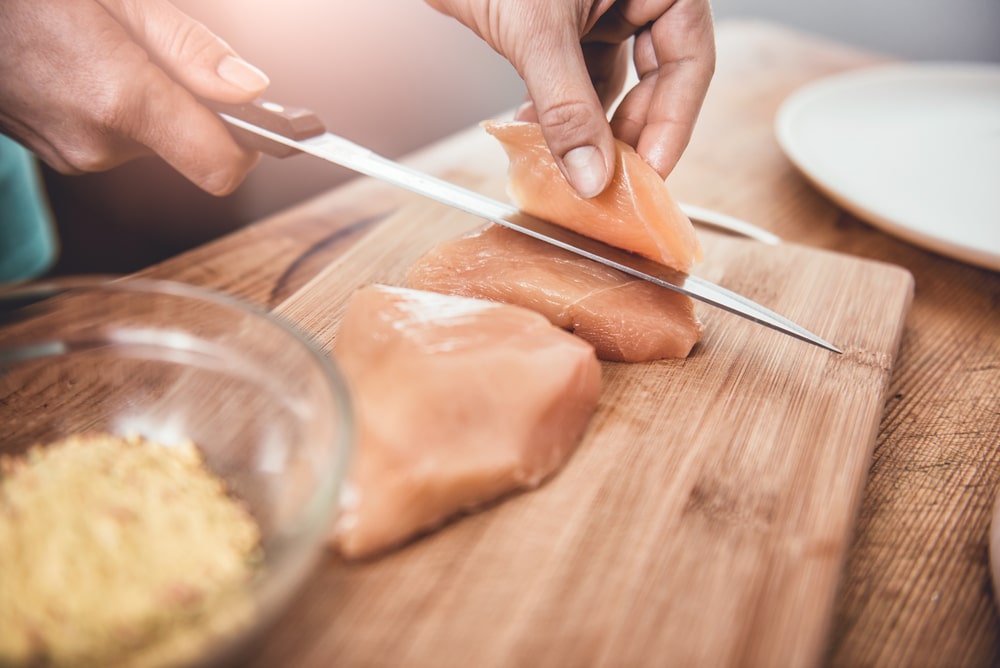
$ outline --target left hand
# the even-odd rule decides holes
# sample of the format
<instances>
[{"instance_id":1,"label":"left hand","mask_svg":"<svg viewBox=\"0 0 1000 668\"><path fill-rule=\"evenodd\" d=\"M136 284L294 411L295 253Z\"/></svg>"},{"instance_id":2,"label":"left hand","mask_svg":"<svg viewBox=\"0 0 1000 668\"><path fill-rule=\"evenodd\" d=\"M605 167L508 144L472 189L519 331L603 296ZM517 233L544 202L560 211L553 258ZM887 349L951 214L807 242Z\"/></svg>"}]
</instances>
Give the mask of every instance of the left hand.
<instances>
[{"instance_id":1,"label":"left hand","mask_svg":"<svg viewBox=\"0 0 1000 668\"><path fill-rule=\"evenodd\" d=\"M632 145L664 178L671 172L687 145L715 68L714 27L708 0L426 0L430 5L464 23L510 61L525 81L529 100L518 112L517 119L537 121L560 169L582 197L594 197L606 188L614 174L614 136ZM634 37L632 56L639 78L638 84L626 94L609 124L606 113L624 85L628 61L627 42Z\"/></svg>"}]
</instances>

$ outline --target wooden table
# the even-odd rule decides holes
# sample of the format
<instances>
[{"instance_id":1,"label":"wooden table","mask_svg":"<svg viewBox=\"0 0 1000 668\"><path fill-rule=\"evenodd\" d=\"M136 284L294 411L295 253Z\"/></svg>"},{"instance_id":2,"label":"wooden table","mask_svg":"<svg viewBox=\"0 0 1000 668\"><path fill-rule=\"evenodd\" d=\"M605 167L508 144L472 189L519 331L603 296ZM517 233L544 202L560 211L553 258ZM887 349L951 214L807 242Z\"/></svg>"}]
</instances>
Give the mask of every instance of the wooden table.
<instances>
[{"instance_id":1,"label":"wooden table","mask_svg":"<svg viewBox=\"0 0 1000 668\"><path fill-rule=\"evenodd\" d=\"M880 62L879 56L767 24L739 21L718 26L718 69L693 141L669 183L678 199L744 217L792 242L892 263L907 268L916 279L916 297L908 318L856 528L856 535L843 577L826 658L830 665L997 665L1000 661L1000 628L988 568L988 532L1000 467L1000 275L933 254L884 234L840 210L806 182L781 153L772 133L773 116L781 100L799 85L827 74ZM306 203L151 268L144 273L220 289L270 308L279 304L393 210L402 193L361 178ZM496 176L506 167L501 153L494 162L476 153L481 131L473 128L408 158L413 164L444 176L459 166ZM325 665L337 658L286 652L300 640L303 648L321 629L308 625L283 624L262 641L259 665ZM305 612L292 606L289 618Z\"/></svg>"}]
</instances>

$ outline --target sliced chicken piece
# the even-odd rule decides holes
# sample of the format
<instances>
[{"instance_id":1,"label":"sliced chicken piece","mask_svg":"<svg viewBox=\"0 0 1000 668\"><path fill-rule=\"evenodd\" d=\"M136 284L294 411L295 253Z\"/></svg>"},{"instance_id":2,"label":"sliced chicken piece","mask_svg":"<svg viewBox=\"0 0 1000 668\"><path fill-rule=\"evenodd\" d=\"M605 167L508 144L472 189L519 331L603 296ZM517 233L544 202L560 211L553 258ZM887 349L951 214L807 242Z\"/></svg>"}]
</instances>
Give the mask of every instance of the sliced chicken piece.
<instances>
[{"instance_id":1,"label":"sliced chicken piece","mask_svg":"<svg viewBox=\"0 0 1000 668\"><path fill-rule=\"evenodd\" d=\"M439 244L410 268L407 279L408 285L413 288L486 299L519 305L542 313L556 326L570 331L593 344L599 358L611 361L636 362L686 357L703 334L703 327L696 315L693 302L689 297L633 277L601 264L500 226L491 225L468 236Z\"/></svg>"},{"instance_id":2,"label":"sliced chicken piece","mask_svg":"<svg viewBox=\"0 0 1000 668\"><path fill-rule=\"evenodd\" d=\"M537 313L516 306L395 287L372 285L361 289L351 298L335 342L334 355L351 388L359 436L333 539L342 554L350 558L371 556L437 527L450 518L515 491L535 487L561 467L574 452L598 403L601 370L591 345L555 327Z\"/></svg>"},{"instance_id":3,"label":"sliced chicken piece","mask_svg":"<svg viewBox=\"0 0 1000 668\"><path fill-rule=\"evenodd\" d=\"M563 176L545 143L538 123L487 121L482 126L501 142L509 158L508 188L511 198L524 211L606 243L641 255L686 273L702 258L702 250L691 221L679 208L659 174L627 144L617 140L616 170L611 183L603 193L591 199L580 198Z\"/></svg>"}]
</instances>

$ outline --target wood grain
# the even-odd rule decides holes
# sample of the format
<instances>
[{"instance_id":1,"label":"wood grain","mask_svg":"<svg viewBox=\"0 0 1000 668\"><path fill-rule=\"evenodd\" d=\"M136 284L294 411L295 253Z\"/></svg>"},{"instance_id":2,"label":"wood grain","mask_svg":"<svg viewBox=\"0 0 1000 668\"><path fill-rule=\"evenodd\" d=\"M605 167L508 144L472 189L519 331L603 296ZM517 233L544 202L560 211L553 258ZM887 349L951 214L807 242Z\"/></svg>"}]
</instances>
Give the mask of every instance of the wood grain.
<instances>
[{"instance_id":1,"label":"wood grain","mask_svg":"<svg viewBox=\"0 0 1000 668\"><path fill-rule=\"evenodd\" d=\"M941 666L1000 666L1000 625L989 576L988 541L991 505L1000 485L1000 281L1000 274L966 265L891 237L847 214L810 185L783 155L773 135L773 118L782 100L798 86L834 72L886 62L886 57L765 23L736 21L718 28L719 65L692 142L669 182L678 197L749 219L791 241L897 264L915 276L915 294L879 433L853 546L839 596L834 630L825 662L837 666L912 665Z\"/></svg>"},{"instance_id":2,"label":"wood grain","mask_svg":"<svg viewBox=\"0 0 1000 668\"><path fill-rule=\"evenodd\" d=\"M844 213L796 172L773 139L772 122L779 103L799 85L831 73L885 61L885 57L765 23L731 22L717 26L718 68L692 142L668 183L679 199L743 217L796 243L903 266L917 283L870 461L847 460L842 476L866 466L868 477L827 638L806 641L827 647L819 662L837 666L916 665L939 666L990 666L1000 664L1000 624L989 577L987 545L990 511L1000 476L1000 274L967 266L890 237ZM477 547L497 518L523 513L555 532L579 513L591 513L610 536L636 540L634 532L614 521L619 504L603 502L617 493L652 508L645 471L639 480L614 478L563 517L518 509L554 491L517 497L492 512L461 521L437 537L410 548L427 557L404 577L400 553L373 568L327 564L318 571L281 626L262 640L258 665L326 665L342 656L344 665L386 665L402 643L413 658L441 639L421 614L431 594L460 611L520 583L503 575L470 597L456 583L474 569L500 570L509 554ZM406 195L367 180L358 180L214 243L149 269L148 273L218 288L273 308L284 301L349 250L367 232L397 213ZM458 170L495 180L504 171L504 157L473 128L410 157L410 163L446 177ZM558 641L578 643L577 654L614 659L605 649L633 636L619 629L612 641L600 634L600 616L588 617L596 600L577 593L576 580L587 576L578 569L555 578L569 602L586 609L565 608L574 632L546 617ZM509 665L555 662L543 629L530 630L548 608L533 594L491 615L492 630L518 642L518 653L505 657ZM652 587L663 575L654 569L648 586L641 587L612 567L597 576L623 592L615 599L639 630L666 620L648 613L649 602L672 594ZM606 566L615 555L599 548L600 535L565 537L561 540L595 551L595 560ZM769 645L747 635L733 657L760 657ZM681 629L660 628L663 634L683 634L684 623L699 616L700 603L671 617ZM627 449L604 453L611 467L647 460ZM442 546L458 533L471 548L467 554L449 554ZM369 587L399 589L393 601L365 599ZM653 470L665 478L664 466L678 467L676 451L663 446L668 457ZM652 538L639 537L633 548L646 557L657 548ZM353 610L349 626L330 616L329 605ZM402 617L417 620L398 638L386 633ZM726 587L705 571L698 582L709 592ZM712 326L712 337L738 335L728 322ZM731 342L709 339L700 354L728 346ZM550 574L556 567L538 548L539 567ZM791 618L820 604L783 610L780 619ZM871 295L865 295L865 313L879 310ZM741 509L745 516L760 517L761 506ZM448 638L453 642L468 629L460 623ZM716 637L728 638L730 628L718 622ZM759 610L742 608L739 616L757 618ZM597 466L581 455L571 466ZM745 364L734 363L732 374L748 374ZM771 577L765 569L752 575L757 583ZM645 380L630 390L629 399L641 394ZM699 555L686 551L679 558L695 562ZM823 321L806 323L825 333ZM557 480L572 479L573 467ZM734 451L725 462L742 461ZM733 270L725 280L739 281Z\"/></svg>"}]
</instances>

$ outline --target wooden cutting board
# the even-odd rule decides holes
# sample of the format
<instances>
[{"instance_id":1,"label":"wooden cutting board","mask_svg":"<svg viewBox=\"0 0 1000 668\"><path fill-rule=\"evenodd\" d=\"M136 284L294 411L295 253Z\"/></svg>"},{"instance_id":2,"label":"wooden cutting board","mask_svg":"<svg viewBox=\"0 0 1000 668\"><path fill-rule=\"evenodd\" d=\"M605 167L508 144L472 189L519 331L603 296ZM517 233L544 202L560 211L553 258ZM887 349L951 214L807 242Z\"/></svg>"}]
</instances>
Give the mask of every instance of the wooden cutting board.
<instances>
[{"instance_id":1,"label":"wooden cutting board","mask_svg":"<svg viewBox=\"0 0 1000 668\"><path fill-rule=\"evenodd\" d=\"M708 259L697 273L777 310L843 348L837 356L718 310L700 308L707 335L687 360L628 365L604 363L601 404L578 451L558 475L536 491L515 495L382 558L364 563L345 563L332 556L320 565L302 596L269 637L257 664L421 666L628 665L812 665L822 660L838 585L913 287L911 274L897 267L793 245L774 247L701 232ZM407 266L434 244L482 224L475 218L415 197L277 308L329 349L347 300L357 287L372 282L400 284ZM497 195L504 185L457 173L448 178Z\"/></svg>"}]
</instances>

